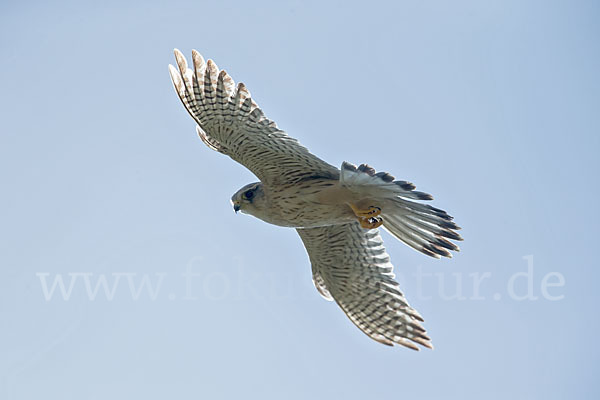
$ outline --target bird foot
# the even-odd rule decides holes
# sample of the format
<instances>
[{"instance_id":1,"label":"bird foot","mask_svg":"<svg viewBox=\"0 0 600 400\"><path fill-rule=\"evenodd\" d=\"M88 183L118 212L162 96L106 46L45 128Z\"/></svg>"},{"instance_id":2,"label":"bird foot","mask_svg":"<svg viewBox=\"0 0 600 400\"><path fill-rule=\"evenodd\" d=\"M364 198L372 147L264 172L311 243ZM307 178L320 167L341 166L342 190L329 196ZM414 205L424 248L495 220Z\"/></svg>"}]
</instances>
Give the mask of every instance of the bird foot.
<instances>
[{"instance_id":1,"label":"bird foot","mask_svg":"<svg viewBox=\"0 0 600 400\"><path fill-rule=\"evenodd\" d=\"M379 207L374 206L370 206L366 209L362 209L352 204L348 204L352 209L354 213L357 217L366 217L367 219L371 217L375 217L379 215L381 212L381 208Z\"/></svg>"},{"instance_id":2,"label":"bird foot","mask_svg":"<svg viewBox=\"0 0 600 400\"><path fill-rule=\"evenodd\" d=\"M359 217L359 221L362 228L369 229L373 229L377 228L383 224L383 219L379 217L373 217L365 218Z\"/></svg>"}]
</instances>

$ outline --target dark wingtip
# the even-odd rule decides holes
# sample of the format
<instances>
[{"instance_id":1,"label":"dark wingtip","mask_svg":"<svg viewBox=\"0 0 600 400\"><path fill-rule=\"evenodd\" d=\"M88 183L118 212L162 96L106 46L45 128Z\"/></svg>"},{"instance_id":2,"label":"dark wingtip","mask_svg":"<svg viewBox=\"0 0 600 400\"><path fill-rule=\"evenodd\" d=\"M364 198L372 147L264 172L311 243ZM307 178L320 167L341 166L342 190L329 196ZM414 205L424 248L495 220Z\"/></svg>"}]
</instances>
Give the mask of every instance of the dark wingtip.
<instances>
[{"instance_id":1,"label":"dark wingtip","mask_svg":"<svg viewBox=\"0 0 600 400\"><path fill-rule=\"evenodd\" d=\"M424 318L416 312L416 310L412 311L407 311L408 314L412 317L418 321L423 322L424 322ZM425 333L425 329L419 325L415 325L414 327L415 329L423 334Z\"/></svg>"}]
</instances>

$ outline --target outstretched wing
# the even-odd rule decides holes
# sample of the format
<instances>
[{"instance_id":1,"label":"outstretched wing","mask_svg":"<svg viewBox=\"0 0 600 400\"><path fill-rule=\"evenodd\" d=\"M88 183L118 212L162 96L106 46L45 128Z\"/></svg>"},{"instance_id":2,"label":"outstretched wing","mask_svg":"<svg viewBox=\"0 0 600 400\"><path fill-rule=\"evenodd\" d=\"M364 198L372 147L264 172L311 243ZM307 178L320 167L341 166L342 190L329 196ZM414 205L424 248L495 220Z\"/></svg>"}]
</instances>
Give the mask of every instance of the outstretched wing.
<instances>
[{"instance_id":1,"label":"outstretched wing","mask_svg":"<svg viewBox=\"0 0 600 400\"><path fill-rule=\"evenodd\" d=\"M407 302L394 278L393 268L378 230L366 230L361 228L357 222L347 224L297 230L307 250L312 265L313 279L316 287L325 298L335 300L354 324L372 339L387 345L399 344L415 350L419 350L415 343L432 349L430 340L421 324L423 319Z\"/></svg>"},{"instance_id":2,"label":"outstretched wing","mask_svg":"<svg viewBox=\"0 0 600 400\"><path fill-rule=\"evenodd\" d=\"M198 124L198 133L203 142L211 148L229 156L249 169L264 183L271 184L293 183L314 176L335 179L339 178L339 170L312 154L296 140L278 128L274 122L268 119L253 100L243 83L239 83L236 88L233 80L224 70L220 71L212 59L206 62L198 52L193 51L193 70L188 68L185 58L180 51L175 50L175 56L180 71L169 65L172 80L175 88L186 109Z\"/></svg>"}]
</instances>

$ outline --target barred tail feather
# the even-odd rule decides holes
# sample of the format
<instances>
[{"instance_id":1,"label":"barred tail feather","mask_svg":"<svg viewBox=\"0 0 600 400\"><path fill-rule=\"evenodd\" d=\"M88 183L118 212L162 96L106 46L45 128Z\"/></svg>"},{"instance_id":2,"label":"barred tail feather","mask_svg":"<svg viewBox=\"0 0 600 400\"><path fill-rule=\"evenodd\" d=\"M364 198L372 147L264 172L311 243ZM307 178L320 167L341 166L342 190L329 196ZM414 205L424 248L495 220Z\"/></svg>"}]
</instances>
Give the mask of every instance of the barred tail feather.
<instances>
[{"instance_id":1,"label":"barred tail feather","mask_svg":"<svg viewBox=\"0 0 600 400\"><path fill-rule=\"evenodd\" d=\"M459 251L459 247L448 239L459 241L463 238L455 231L460 229L452 220L453 218L444 211L429 205L417 202L412 200L432 200L432 196L426 193L415 191L415 187L411 182L397 180L387 172L377 172L366 163L358 166L345 162L341 166L340 181L341 185L361 197L379 200L385 229L409 246L425 254L436 258L452 256L450 251Z\"/></svg>"},{"instance_id":2,"label":"barred tail feather","mask_svg":"<svg viewBox=\"0 0 600 400\"><path fill-rule=\"evenodd\" d=\"M431 195L414 190L415 186L411 183L406 181L396 180L393 176L386 172L381 172L377 173L373 168L366 164L362 164L357 167L349 162L343 162L341 167L340 182L342 185L352 191L364 193L366 188L371 196L389 198L401 197L410 199L427 200L432 200Z\"/></svg>"},{"instance_id":3,"label":"barred tail feather","mask_svg":"<svg viewBox=\"0 0 600 400\"><path fill-rule=\"evenodd\" d=\"M452 220L453 218L444 211L431 206L403 199L399 198L387 202L383 209L382 215L385 229L409 246L429 256L437 258L444 257L452 257L451 251L460 251L459 247L449 240L461 241L464 239L455 231L461 229Z\"/></svg>"}]
</instances>

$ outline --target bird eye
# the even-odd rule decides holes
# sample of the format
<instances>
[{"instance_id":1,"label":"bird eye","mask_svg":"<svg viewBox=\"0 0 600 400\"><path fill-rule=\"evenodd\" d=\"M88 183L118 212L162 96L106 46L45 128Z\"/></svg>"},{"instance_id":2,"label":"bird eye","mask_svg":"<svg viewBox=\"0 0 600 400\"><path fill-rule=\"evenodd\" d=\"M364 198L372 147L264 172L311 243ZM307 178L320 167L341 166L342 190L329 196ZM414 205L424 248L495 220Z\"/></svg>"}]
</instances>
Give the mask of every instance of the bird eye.
<instances>
[{"instance_id":1,"label":"bird eye","mask_svg":"<svg viewBox=\"0 0 600 400\"><path fill-rule=\"evenodd\" d=\"M244 197L249 200L253 198L254 194L255 193L251 190L247 190L249 191L244 192Z\"/></svg>"}]
</instances>

